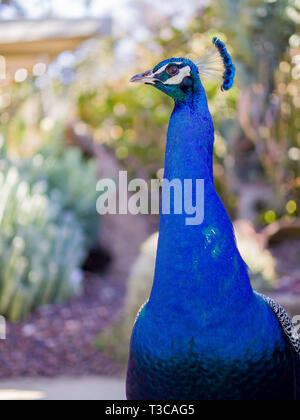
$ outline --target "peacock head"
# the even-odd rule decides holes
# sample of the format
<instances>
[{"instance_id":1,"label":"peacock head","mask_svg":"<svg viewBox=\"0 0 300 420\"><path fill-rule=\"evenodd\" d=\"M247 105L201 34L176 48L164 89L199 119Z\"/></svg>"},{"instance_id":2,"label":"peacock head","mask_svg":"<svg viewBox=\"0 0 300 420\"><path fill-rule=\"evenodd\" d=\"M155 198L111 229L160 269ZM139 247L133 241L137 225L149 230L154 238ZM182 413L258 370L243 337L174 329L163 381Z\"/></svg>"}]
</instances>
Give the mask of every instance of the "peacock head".
<instances>
[{"instance_id":1,"label":"peacock head","mask_svg":"<svg viewBox=\"0 0 300 420\"><path fill-rule=\"evenodd\" d=\"M202 85L201 80L201 76L210 78L222 82L221 90L225 91L228 90L234 85L235 67L224 43L217 38L213 38L213 43L218 51L209 52L194 63L190 60L186 58L174 58L163 61L152 69L132 77L131 82L138 83L142 83L154 86L171 97L176 101L182 101L191 95Z\"/></svg>"}]
</instances>

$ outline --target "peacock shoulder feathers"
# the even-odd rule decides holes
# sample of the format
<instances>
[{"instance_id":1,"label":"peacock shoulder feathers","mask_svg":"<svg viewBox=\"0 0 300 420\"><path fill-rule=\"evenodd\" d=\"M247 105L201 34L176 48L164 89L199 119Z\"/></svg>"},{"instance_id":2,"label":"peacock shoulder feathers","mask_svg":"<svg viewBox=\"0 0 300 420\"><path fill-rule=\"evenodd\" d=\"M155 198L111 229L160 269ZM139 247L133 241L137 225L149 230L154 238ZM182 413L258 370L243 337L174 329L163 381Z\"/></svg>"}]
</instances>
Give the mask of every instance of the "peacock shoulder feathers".
<instances>
[{"instance_id":1,"label":"peacock shoulder feathers","mask_svg":"<svg viewBox=\"0 0 300 420\"><path fill-rule=\"evenodd\" d=\"M274 300L262 294L255 292L255 294L263 299L271 308L273 312L277 318L284 332L290 343L298 355L300 356L300 338L298 333L290 317L283 307Z\"/></svg>"},{"instance_id":2,"label":"peacock shoulder feathers","mask_svg":"<svg viewBox=\"0 0 300 420\"><path fill-rule=\"evenodd\" d=\"M285 335L286 339L290 346L291 354L291 358L293 362L294 368L294 392L295 394L294 399L300 401L300 337L289 315L280 304L271 298L259 293L253 292L258 296L262 298L270 307L278 320L281 327Z\"/></svg>"}]
</instances>

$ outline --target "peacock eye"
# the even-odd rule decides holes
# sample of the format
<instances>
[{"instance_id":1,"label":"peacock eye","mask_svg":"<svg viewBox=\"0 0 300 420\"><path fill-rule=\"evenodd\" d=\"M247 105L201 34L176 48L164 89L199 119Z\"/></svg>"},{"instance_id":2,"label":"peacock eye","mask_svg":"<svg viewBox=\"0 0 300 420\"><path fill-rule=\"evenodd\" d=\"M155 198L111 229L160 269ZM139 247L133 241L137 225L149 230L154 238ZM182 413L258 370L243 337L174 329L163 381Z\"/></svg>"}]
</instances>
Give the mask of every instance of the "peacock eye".
<instances>
[{"instance_id":1,"label":"peacock eye","mask_svg":"<svg viewBox=\"0 0 300 420\"><path fill-rule=\"evenodd\" d=\"M168 75L173 76L177 75L179 73L179 69L178 66L174 65L171 65L167 67L166 71Z\"/></svg>"}]
</instances>

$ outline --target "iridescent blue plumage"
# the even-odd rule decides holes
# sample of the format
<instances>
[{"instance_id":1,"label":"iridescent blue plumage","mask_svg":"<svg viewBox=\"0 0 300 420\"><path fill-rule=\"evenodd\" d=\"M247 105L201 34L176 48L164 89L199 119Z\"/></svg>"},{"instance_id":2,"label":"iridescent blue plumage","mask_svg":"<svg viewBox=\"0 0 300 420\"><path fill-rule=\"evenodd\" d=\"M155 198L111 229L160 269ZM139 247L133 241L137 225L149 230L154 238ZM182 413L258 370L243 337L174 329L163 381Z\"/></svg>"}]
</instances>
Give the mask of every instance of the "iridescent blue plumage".
<instances>
[{"instance_id":1,"label":"iridescent blue plumage","mask_svg":"<svg viewBox=\"0 0 300 420\"><path fill-rule=\"evenodd\" d=\"M186 226L186 214L162 214L154 282L150 298L139 315L133 330L127 379L127 395L129 399L188 399L192 400L229 399L295 399L297 378L295 366L299 364L299 358L286 336L277 318L268 304L252 290L247 268L238 251L231 221L215 189L213 177L213 156L214 128L207 102L206 94L200 79L198 67L190 60L174 58L164 61L150 71L134 77L131 81L141 81L153 85L174 99L175 106L170 122L167 139L164 178L170 180L205 179L204 204L205 214L203 224L196 226ZM223 44L218 43L219 48L224 52ZM229 82L223 88L230 86Z\"/></svg>"}]
</instances>

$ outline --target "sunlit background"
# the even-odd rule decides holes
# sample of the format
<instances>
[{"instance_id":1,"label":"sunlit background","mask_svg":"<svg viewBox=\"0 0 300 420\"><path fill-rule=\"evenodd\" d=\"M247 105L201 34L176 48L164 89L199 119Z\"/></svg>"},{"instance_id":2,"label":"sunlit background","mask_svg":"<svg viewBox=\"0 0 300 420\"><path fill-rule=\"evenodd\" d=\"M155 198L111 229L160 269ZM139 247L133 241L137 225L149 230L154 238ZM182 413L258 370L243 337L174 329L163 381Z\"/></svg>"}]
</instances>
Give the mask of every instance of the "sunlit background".
<instances>
[{"instance_id":1,"label":"sunlit background","mask_svg":"<svg viewBox=\"0 0 300 420\"><path fill-rule=\"evenodd\" d=\"M130 86L128 81L132 75L152 67L161 60L173 56L184 56L195 60L211 47L212 36L218 36L226 42L237 66L236 86L229 92L223 94L216 82L204 81L216 129L214 170L217 188L234 222L239 248L251 271L254 287L278 299L292 315L300 314L300 221L299 217L300 153L300 0L164 0L31 0L27 1L1 0L0 5L0 314L6 318L6 340L0 340L0 399L75 398L123 398L124 392L123 379L131 327L138 307L148 298L153 275L159 218L152 216L98 216L96 212L96 184L99 177L117 178L118 172L125 169L132 176L147 179L162 177L166 130L172 107L171 100L152 88Z\"/></svg>"}]
</instances>

